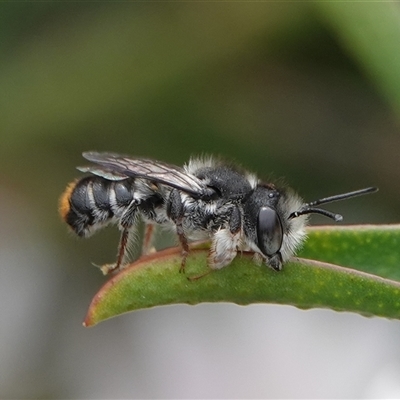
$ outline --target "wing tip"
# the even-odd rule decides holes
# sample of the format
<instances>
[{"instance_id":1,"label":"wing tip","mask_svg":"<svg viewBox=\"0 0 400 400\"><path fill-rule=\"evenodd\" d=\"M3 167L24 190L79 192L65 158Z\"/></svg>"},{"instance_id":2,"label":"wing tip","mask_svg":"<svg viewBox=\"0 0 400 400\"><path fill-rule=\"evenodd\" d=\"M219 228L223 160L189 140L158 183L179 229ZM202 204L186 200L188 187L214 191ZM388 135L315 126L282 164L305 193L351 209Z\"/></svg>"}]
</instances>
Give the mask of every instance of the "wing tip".
<instances>
[{"instance_id":1,"label":"wing tip","mask_svg":"<svg viewBox=\"0 0 400 400\"><path fill-rule=\"evenodd\" d=\"M99 156L103 154L103 153L98 152L94 151L86 151L82 153L82 156L86 159L90 161L92 161L98 159Z\"/></svg>"}]
</instances>

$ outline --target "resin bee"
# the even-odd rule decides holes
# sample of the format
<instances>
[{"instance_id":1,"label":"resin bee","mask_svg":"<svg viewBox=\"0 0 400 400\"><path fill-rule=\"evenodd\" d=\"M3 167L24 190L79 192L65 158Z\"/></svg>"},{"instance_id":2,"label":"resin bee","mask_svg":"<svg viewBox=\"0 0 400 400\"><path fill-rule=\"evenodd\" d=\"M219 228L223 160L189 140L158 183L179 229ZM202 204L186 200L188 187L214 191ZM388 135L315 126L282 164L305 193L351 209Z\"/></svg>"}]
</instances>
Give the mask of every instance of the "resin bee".
<instances>
[{"instance_id":1,"label":"resin bee","mask_svg":"<svg viewBox=\"0 0 400 400\"><path fill-rule=\"evenodd\" d=\"M102 269L104 273L122 269L128 262L127 251L131 240L135 239L135 229L141 217L146 225L143 253L149 252L154 224L171 227L175 230L182 248L182 259L180 270L184 270L189 250L188 241L207 239L212 240L207 263L211 269L219 269L231 263L238 251L247 250L254 252L258 261L262 261L278 272L305 240L309 213L318 213L337 221L342 220L342 216L317 207L323 204L373 192L378 189L372 187L329 197L305 204L300 197L289 188L279 188L273 184L260 181L256 176L234 165L212 158L193 158L183 168L149 159L136 158L110 153L86 152L82 155L95 165L77 168L90 175L70 184L61 197L59 210L62 217L79 237L88 237L97 230L111 223L116 223L121 231L121 236L116 263Z\"/></svg>"}]
</instances>

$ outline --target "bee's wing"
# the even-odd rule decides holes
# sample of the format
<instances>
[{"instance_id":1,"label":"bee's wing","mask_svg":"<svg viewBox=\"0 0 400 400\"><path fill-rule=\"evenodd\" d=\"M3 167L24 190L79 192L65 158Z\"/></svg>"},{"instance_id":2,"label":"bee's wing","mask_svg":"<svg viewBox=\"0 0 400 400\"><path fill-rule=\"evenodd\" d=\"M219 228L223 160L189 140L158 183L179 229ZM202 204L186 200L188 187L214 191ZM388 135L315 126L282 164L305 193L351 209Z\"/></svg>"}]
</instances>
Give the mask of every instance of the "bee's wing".
<instances>
[{"instance_id":1,"label":"bee's wing","mask_svg":"<svg viewBox=\"0 0 400 400\"><path fill-rule=\"evenodd\" d=\"M129 178L127 175L116 172L116 171L109 168L103 168L99 166L81 166L76 168L80 171L86 173L88 172L94 174L94 175L102 177L108 180L114 181L118 181L127 179Z\"/></svg>"},{"instance_id":2,"label":"bee's wing","mask_svg":"<svg viewBox=\"0 0 400 400\"><path fill-rule=\"evenodd\" d=\"M100 165L103 168L90 167L85 170L102 176L109 180L111 175L113 180L118 180L123 179L123 176L130 177L135 177L147 179L176 188L198 197L215 192L202 181L195 176L185 172L183 168L149 159L133 159L127 156L112 153L84 152L83 157L90 161Z\"/></svg>"}]
</instances>

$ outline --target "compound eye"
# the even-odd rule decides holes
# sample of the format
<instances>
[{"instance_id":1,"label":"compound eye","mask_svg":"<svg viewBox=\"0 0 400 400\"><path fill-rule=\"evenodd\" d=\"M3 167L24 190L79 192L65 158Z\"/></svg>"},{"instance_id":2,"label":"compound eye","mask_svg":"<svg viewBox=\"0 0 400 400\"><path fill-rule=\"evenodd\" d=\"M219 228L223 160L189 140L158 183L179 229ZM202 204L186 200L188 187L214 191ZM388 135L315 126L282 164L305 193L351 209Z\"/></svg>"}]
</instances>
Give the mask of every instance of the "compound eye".
<instances>
[{"instance_id":1,"label":"compound eye","mask_svg":"<svg viewBox=\"0 0 400 400\"><path fill-rule=\"evenodd\" d=\"M268 256L272 256L280 250L282 244L283 236L283 230L281 222L278 214L274 208L268 207L262 207L259 212L258 216L257 225L257 230L258 246L263 253Z\"/></svg>"}]
</instances>

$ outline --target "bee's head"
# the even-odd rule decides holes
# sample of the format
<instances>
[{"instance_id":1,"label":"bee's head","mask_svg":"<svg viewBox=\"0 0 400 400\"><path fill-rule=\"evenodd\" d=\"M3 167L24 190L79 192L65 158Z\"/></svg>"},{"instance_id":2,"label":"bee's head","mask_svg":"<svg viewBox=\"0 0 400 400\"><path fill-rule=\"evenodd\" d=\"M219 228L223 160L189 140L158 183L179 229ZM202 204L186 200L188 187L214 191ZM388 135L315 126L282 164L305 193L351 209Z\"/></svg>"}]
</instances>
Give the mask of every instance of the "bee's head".
<instances>
[{"instance_id":1,"label":"bee's head","mask_svg":"<svg viewBox=\"0 0 400 400\"><path fill-rule=\"evenodd\" d=\"M245 219L245 233L252 243L256 245L259 250L266 259L267 264L275 270L281 270L283 262L287 261L294 253L304 240L306 236L305 228L307 224L309 214L316 213L321 214L337 222L343 219L341 215L316 207L316 206L357 196L378 191L373 187L321 199L308 203L304 203L298 195L289 189L287 190L279 190L270 185L260 185L254 191L244 207L247 221Z\"/></svg>"},{"instance_id":2,"label":"bee's head","mask_svg":"<svg viewBox=\"0 0 400 400\"><path fill-rule=\"evenodd\" d=\"M257 246L266 259L267 264L275 270L279 271L282 267L282 263L288 260L306 237L306 233L305 229L308 219L307 215L300 215L295 219L290 218L291 214L302 207L303 203L302 199L294 192L290 189L279 189L261 188L262 198L257 193L258 207L256 221L255 241Z\"/></svg>"}]
</instances>

